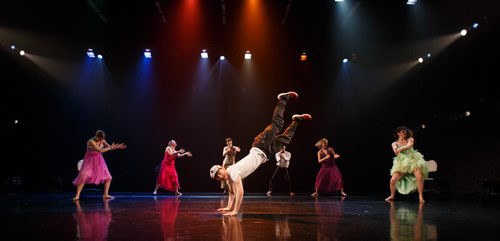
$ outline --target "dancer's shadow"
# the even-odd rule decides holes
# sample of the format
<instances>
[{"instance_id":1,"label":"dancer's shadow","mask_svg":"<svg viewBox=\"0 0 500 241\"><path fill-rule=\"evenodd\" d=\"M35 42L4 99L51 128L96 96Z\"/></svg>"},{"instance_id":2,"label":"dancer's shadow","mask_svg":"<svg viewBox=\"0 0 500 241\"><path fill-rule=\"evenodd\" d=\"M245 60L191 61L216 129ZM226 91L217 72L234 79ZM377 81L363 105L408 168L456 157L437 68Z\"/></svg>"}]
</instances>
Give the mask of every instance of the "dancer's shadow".
<instances>
[{"instance_id":1,"label":"dancer's shadow","mask_svg":"<svg viewBox=\"0 0 500 241\"><path fill-rule=\"evenodd\" d=\"M415 209L415 205L406 203L399 203L391 202L390 213L390 231L391 241L422 240L437 240L437 229L435 225L425 223L424 218L424 204L419 204L416 212Z\"/></svg>"}]
</instances>

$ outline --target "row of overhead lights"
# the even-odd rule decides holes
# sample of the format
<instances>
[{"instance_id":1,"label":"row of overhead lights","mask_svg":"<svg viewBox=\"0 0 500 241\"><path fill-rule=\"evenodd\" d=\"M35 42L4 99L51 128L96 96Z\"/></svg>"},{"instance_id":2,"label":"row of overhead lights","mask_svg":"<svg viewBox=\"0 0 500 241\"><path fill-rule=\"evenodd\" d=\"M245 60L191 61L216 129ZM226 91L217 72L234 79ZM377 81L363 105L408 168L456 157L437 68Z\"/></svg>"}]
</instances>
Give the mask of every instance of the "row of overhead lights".
<instances>
[{"instance_id":1,"label":"row of overhead lights","mask_svg":"<svg viewBox=\"0 0 500 241\"><path fill-rule=\"evenodd\" d=\"M467 29L462 29L460 32L460 36L466 36L468 32ZM479 24L477 23L473 23L472 25L472 29L477 29L479 26ZM423 63L424 62L424 58L423 57L419 57L417 61L420 63ZM426 56L427 58L431 58L431 53L427 53Z\"/></svg>"}]
</instances>

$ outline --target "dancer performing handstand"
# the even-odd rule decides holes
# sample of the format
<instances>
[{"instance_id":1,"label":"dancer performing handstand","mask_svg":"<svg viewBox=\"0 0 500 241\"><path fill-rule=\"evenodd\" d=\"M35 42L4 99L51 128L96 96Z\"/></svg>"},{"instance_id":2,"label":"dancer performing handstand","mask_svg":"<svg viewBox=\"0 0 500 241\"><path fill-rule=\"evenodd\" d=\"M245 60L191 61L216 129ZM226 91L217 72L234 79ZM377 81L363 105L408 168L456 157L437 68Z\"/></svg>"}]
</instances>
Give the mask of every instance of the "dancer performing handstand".
<instances>
[{"instance_id":1,"label":"dancer performing handstand","mask_svg":"<svg viewBox=\"0 0 500 241\"><path fill-rule=\"evenodd\" d=\"M281 150L283 146L288 145L290 142L300 121L313 119L310 114L292 115L292 122L282 134L279 134L284 124L283 114L287 103L290 99L298 98L297 92L288 92L282 93L277 96L279 100L273 114L272 121L254 140L252 147L248 155L235 164L226 169L219 165L214 165L210 170L210 176L214 179L227 182L230 190L227 207L218 209L218 211L231 211L223 215L228 216L232 216L237 214L241 206L243 198L244 190L242 180L252 173L263 163L267 161L267 157Z\"/></svg>"}]
</instances>

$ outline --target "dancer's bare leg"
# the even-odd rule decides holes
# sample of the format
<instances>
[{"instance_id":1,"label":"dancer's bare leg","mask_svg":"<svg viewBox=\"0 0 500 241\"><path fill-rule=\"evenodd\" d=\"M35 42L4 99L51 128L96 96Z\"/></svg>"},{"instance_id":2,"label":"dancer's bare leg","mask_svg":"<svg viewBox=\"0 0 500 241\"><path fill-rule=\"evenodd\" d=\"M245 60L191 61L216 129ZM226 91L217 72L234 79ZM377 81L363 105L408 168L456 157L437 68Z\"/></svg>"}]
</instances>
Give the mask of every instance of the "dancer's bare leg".
<instances>
[{"instance_id":1,"label":"dancer's bare leg","mask_svg":"<svg viewBox=\"0 0 500 241\"><path fill-rule=\"evenodd\" d=\"M318 198L318 192L317 188L315 188L315 192L311 194L311 196L316 198L317 196Z\"/></svg>"},{"instance_id":2,"label":"dancer's bare leg","mask_svg":"<svg viewBox=\"0 0 500 241\"><path fill-rule=\"evenodd\" d=\"M109 191L111 180L107 180L104 184L103 200L104 199L114 199L114 197L109 195Z\"/></svg>"},{"instance_id":3,"label":"dancer's bare leg","mask_svg":"<svg viewBox=\"0 0 500 241\"><path fill-rule=\"evenodd\" d=\"M341 193L342 196L347 196L347 194L345 193L343 188L340 189Z\"/></svg>"},{"instance_id":4,"label":"dancer's bare leg","mask_svg":"<svg viewBox=\"0 0 500 241\"><path fill-rule=\"evenodd\" d=\"M80 197L81 192L84 186L84 184L81 184L77 185L76 189L76 193L74 199L73 197L73 201L78 201Z\"/></svg>"},{"instance_id":5,"label":"dancer's bare leg","mask_svg":"<svg viewBox=\"0 0 500 241\"><path fill-rule=\"evenodd\" d=\"M417 188L419 195L419 203L425 203L425 201L423 195L424 183L423 176L421 170L422 169L416 169L413 174L416 178L417 184Z\"/></svg>"},{"instance_id":6,"label":"dancer's bare leg","mask_svg":"<svg viewBox=\"0 0 500 241\"><path fill-rule=\"evenodd\" d=\"M179 192L179 186L176 186L175 194L178 196L181 196L183 194Z\"/></svg>"},{"instance_id":7,"label":"dancer's bare leg","mask_svg":"<svg viewBox=\"0 0 500 241\"><path fill-rule=\"evenodd\" d=\"M403 175L403 174L399 172L395 172L392 176L390 180L390 196L385 199L385 201L390 201L394 200L395 196L396 186L396 184Z\"/></svg>"},{"instance_id":8,"label":"dancer's bare leg","mask_svg":"<svg viewBox=\"0 0 500 241\"><path fill-rule=\"evenodd\" d=\"M153 195L156 195L159 188L161 184L157 183L154 190Z\"/></svg>"}]
</instances>

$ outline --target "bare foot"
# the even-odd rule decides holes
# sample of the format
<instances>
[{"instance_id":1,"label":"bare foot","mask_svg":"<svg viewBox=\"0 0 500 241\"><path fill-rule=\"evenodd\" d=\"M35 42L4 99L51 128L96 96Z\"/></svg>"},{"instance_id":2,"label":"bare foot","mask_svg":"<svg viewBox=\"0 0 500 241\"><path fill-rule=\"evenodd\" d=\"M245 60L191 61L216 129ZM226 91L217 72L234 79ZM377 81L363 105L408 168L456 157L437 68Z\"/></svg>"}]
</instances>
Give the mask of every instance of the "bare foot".
<instances>
[{"instance_id":1,"label":"bare foot","mask_svg":"<svg viewBox=\"0 0 500 241\"><path fill-rule=\"evenodd\" d=\"M267 196L271 196L272 194L271 190L270 192L269 190L266 194Z\"/></svg>"},{"instance_id":2,"label":"bare foot","mask_svg":"<svg viewBox=\"0 0 500 241\"><path fill-rule=\"evenodd\" d=\"M425 202L425 201L422 197L420 200L419 198L419 203L422 204L426 203Z\"/></svg>"},{"instance_id":3,"label":"bare foot","mask_svg":"<svg viewBox=\"0 0 500 241\"><path fill-rule=\"evenodd\" d=\"M346 196L348 195L344 192L341 192L341 195L345 197Z\"/></svg>"},{"instance_id":4,"label":"bare foot","mask_svg":"<svg viewBox=\"0 0 500 241\"><path fill-rule=\"evenodd\" d=\"M385 201L389 202L394 201L394 196L390 196L386 198Z\"/></svg>"},{"instance_id":5,"label":"bare foot","mask_svg":"<svg viewBox=\"0 0 500 241\"><path fill-rule=\"evenodd\" d=\"M237 215L238 212L233 211L228 213L222 214L225 216L232 216Z\"/></svg>"},{"instance_id":6,"label":"bare foot","mask_svg":"<svg viewBox=\"0 0 500 241\"><path fill-rule=\"evenodd\" d=\"M155 190L153 193L153 195L157 195L157 191Z\"/></svg>"},{"instance_id":7,"label":"bare foot","mask_svg":"<svg viewBox=\"0 0 500 241\"><path fill-rule=\"evenodd\" d=\"M116 198L113 196L107 195L103 195L103 199L107 199L112 200Z\"/></svg>"},{"instance_id":8,"label":"bare foot","mask_svg":"<svg viewBox=\"0 0 500 241\"><path fill-rule=\"evenodd\" d=\"M290 196L294 196L296 194L292 192L289 193Z\"/></svg>"},{"instance_id":9,"label":"bare foot","mask_svg":"<svg viewBox=\"0 0 500 241\"><path fill-rule=\"evenodd\" d=\"M71 199L74 201L79 201L79 197L75 196L75 197Z\"/></svg>"},{"instance_id":10,"label":"bare foot","mask_svg":"<svg viewBox=\"0 0 500 241\"><path fill-rule=\"evenodd\" d=\"M318 193L316 192L312 194L311 195L311 196L316 198L317 196L318 198Z\"/></svg>"},{"instance_id":11,"label":"bare foot","mask_svg":"<svg viewBox=\"0 0 500 241\"><path fill-rule=\"evenodd\" d=\"M176 196L181 196L182 194L183 193L177 192L176 191Z\"/></svg>"}]
</instances>

